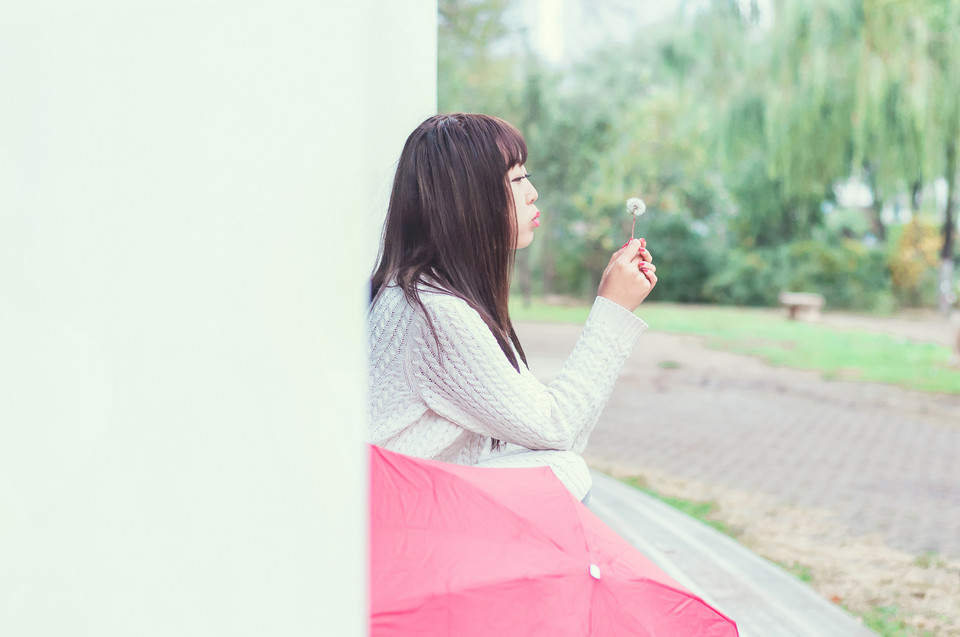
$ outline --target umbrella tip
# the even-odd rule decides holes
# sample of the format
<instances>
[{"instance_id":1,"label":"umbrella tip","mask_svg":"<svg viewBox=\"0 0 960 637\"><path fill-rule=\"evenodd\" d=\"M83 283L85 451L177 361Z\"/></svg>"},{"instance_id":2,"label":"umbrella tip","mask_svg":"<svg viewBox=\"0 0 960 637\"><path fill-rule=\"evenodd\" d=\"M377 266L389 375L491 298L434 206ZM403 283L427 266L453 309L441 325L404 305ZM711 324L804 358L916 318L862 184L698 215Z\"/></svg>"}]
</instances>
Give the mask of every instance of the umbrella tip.
<instances>
[{"instance_id":1,"label":"umbrella tip","mask_svg":"<svg viewBox=\"0 0 960 637\"><path fill-rule=\"evenodd\" d=\"M595 564L590 564L589 570L590 574L594 579L599 580L601 579L601 574L599 566Z\"/></svg>"}]
</instances>

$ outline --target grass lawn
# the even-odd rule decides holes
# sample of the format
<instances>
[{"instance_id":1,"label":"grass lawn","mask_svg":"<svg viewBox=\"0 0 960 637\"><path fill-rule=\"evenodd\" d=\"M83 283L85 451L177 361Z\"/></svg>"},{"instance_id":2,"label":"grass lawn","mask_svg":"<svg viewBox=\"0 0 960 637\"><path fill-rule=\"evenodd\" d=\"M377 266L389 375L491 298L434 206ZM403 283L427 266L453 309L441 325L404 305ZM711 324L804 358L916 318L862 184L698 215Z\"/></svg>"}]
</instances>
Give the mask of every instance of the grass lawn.
<instances>
[{"instance_id":1,"label":"grass lawn","mask_svg":"<svg viewBox=\"0 0 960 637\"><path fill-rule=\"evenodd\" d=\"M687 306L672 304L645 303L639 313L656 331L700 335L707 346L727 351L758 356L772 365L821 371L826 378L887 383L924 391L960 394L960 371L946 366L951 352L947 347L930 343L919 343L884 334L854 330L788 320L769 311L746 308ZM535 302L527 309L517 298L511 302L511 318L516 321L535 321L583 323L589 311L587 306L561 307Z\"/></svg>"},{"instance_id":2,"label":"grass lawn","mask_svg":"<svg viewBox=\"0 0 960 637\"><path fill-rule=\"evenodd\" d=\"M896 606L888 606L884 607L875 607L861 616L865 625L883 637L931 637L933 633L916 629L908 625L904 618L904 612Z\"/></svg>"},{"instance_id":3,"label":"grass lawn","mask_svg":"<svg viewBox=\"0 0 960 637\"><path fill-rule=\"evenodd\" d=\"M620 480L625 483L665 503L687 515L735 539L737 535L725 524L710 517L716 508L716 502L697 502L663 495L646 486L646 482L640 477L631 476Z\"/></svg>"}]
</instances>

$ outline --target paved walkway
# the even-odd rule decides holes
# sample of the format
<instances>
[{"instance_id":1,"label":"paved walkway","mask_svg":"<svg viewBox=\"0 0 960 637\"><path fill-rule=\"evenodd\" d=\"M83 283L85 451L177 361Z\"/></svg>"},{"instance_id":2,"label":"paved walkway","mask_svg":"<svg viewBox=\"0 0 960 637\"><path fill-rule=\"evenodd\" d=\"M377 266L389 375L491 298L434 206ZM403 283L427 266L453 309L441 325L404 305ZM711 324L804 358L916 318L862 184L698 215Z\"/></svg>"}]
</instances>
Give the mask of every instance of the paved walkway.
<instances>
[{"instance_id":1,"label":"paved walkway","mask_svg":"<svg viewBox=\"0 0 960 637\"><path fill-rule=\"evenodd\" d=\"M785 504L826 510L848 525L853 534L879 532L891 547L918 554L927 550L960 557L960 396L929 395L876 384L824 381L816 373L769 367L756 359L703 348L698 338L650 332L641 338L591 439L586 456L595 466L615 466L628 471L654 470L678 477L768 495ZM516 325L534 373L546 380L557 372L579 336L580 326L529 323Z\"/></svg>"}]
</instances>

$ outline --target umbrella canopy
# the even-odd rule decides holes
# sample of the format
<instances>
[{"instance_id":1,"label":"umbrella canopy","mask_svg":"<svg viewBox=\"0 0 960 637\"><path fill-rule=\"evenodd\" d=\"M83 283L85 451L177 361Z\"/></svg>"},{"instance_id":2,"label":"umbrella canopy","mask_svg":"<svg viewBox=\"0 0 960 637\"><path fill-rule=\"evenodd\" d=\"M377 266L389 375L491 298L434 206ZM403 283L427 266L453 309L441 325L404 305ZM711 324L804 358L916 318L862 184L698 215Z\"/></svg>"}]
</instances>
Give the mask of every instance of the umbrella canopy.
<instances>
[{"instance_id":1,"label":"umbrella canopy","mask_svg":"<svg viewBox=\"0 0 960 637\"><path fill-rule=\"evenodd\" d=\"M602 522L570 494L549 468L491 468L469 467L402 456L371 445L370 552L371 633L376 637L400 635L506 636L516 635L677 637L691 635L706 637L736 637L735 623L680 586Z\"/></svg>"}]
</instances>

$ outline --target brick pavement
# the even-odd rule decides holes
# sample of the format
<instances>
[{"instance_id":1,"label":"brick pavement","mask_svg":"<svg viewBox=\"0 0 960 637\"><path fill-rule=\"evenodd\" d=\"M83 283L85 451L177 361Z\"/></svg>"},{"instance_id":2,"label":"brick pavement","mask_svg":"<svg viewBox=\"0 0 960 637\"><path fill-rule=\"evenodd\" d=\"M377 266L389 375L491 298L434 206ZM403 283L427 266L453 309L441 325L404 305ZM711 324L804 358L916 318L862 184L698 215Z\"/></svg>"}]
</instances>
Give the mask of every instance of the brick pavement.
<instances>
[{"instance_id":1,"label":"brick pavement","mask_svg":"<svg viewBox=\"0 0 960 637\"><path fill-rule=\"evenodd\" d=\"M930 395L877 384L822 380L817 373L767 366L757 359L703 348L696 337L662 334L652 330L645 334L629 359L585 454L592 465L611 465L638 473L651 469L676 477L769 495L783 504L825 510L849 526L853 534L880 532L891 547L915 553L934 551L960 557L960 396ZM533 371L546 381L557 372L579 336L580 326L527 323L516 325Z\"/></svg>"}]
</instances>

